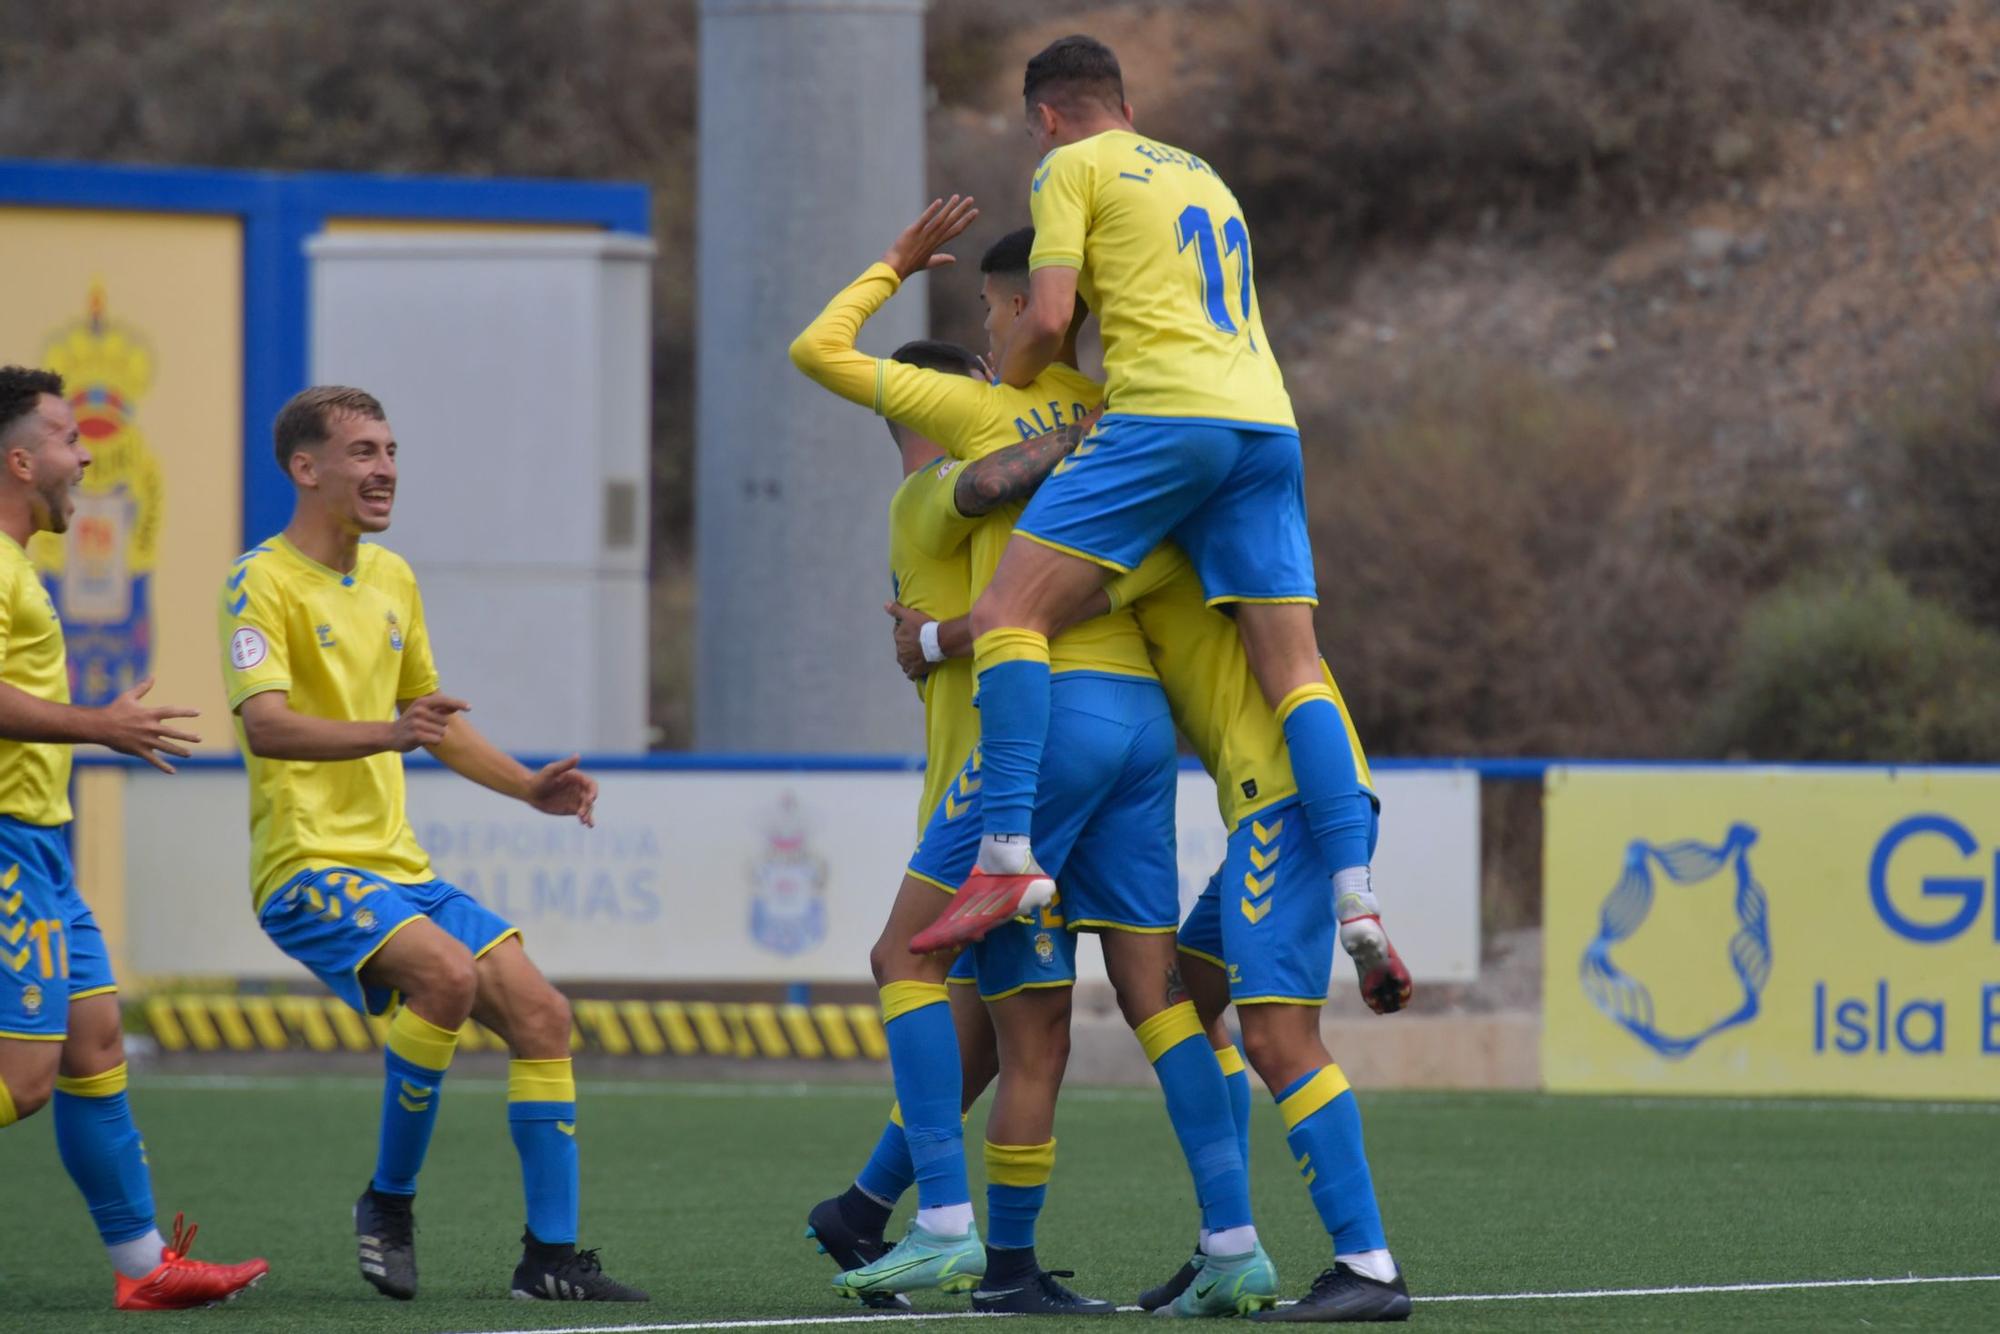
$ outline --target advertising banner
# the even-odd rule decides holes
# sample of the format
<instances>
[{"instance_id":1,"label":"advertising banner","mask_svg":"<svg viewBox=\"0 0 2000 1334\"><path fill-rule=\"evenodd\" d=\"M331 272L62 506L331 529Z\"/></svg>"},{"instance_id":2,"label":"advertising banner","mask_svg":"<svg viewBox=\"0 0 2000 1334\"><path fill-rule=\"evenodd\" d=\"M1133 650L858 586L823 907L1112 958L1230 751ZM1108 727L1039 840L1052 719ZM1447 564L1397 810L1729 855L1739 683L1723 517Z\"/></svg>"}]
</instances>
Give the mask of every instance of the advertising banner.
<instances>
[{"instance_id":1,"label":"advertising banner","mask_svg":"<svg viewBox=\"0 0 2000 1334\"><path fill-rule=\"evenodd\" d=\"M868 957L902 875L922 780L916 773L835 772L614 771L603 774L596 829L540 815L435 768L409 770L411 819L438 872L523 928L534 956L548 975L567 980L718 981L868 981ZM133 970L141 976L293 977L299 970L264 939L250 913L245 778L239 770L197 769L172 777L129 770L123 796L125 867ZM1398 947L1419 981L1466 981L1476 976L1479 954L1478 781L1469 771L1378 772L1386 812L1376 870ZM1224 839L1207 776L1183 771L1180 801L1181 897L1190 904L1220 862ZM1089 975L1101 976L1096 949L1079 952ZM1343 963L1335 985L1353 981Z\"/></svg>"},{"instance_id":2,"label":"advertising banner","mask_svg":"<svg viewBox=\"0 0 2000 1334\"><path fill-rule=\"evenodd\" d=\"M1877 768L1577 768L1551 769L1546 794L1544 1079L1552 1091L1727 1094L1831 1094L1920 1098L1990 1098L2000 1094L2000 859L2000 772Z\"/></svg>"}]
</instances>

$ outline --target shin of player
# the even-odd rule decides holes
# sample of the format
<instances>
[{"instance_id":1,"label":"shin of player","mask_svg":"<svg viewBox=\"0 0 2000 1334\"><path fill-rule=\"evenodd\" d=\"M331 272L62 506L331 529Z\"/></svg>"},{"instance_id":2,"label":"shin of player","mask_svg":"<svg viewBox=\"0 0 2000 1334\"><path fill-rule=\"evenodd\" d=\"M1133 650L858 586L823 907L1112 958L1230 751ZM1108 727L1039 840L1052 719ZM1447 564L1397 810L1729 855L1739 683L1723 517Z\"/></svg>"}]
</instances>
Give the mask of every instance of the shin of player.
<instances>
[{"instance_id":1,"label":"shin of player","mask_svg":"<svg viewBox=\"0 0 2000 1334\"><path fill-rule=\"evenodd\" d=\"M196 739L172 721L194 716L190 710L144 706L149 680L99 709L71 705L62 623L24 547L36 532L64 533L74 509L73 494L91 460L57 374L0 366L0 1129L33 1114L52 1101L58 1155L89 1208L116 1274L115 1303L120 1309L166 1309L213 1304L257 1282L269 1268L263 1260L213 1266L186 1258L195 1231L176 1220L171 1242L158 1231L146 1152L130 1108L117 989L102 935L77 889L64 829L71 817L67 792L73 744L94 742L146 760L167 773Z\"/></svg>"},{"instance_id":2,"label":"shin of player","mask_svg":"<svg viewBox=\"0 0 2000 1334\"><path fill-rule=\"evenodd\" d=\"M497 1032L511 1049L507 1122L520 1160L526 1215L512 1295L537 1299L641 1301L646 1295L604 1275L593 1251L577 1249L579 1157L568 1004L530 962L513 925L434 873L406 815L401 755L422 747L459 775L543 812L591 823L596 787L573 757L530 771L483 738L463 716L469 705L441 693L416 578L405 561L363 538L389 528L398 478L398 447L379 402L359 389L323 385L294 395L275 424L276 460L295 487L291 524L237 559L220 593L219 626L227 687L250 777L254 904L266 935L356 1010L389 1017L376 1170L353 1211L362 1277L386 1295L407 1300L417 1292L413 1203L461 1028L472 1017ZM338 823L312 817L327 809L343 813Z\"/></svg>"}]
</instances>

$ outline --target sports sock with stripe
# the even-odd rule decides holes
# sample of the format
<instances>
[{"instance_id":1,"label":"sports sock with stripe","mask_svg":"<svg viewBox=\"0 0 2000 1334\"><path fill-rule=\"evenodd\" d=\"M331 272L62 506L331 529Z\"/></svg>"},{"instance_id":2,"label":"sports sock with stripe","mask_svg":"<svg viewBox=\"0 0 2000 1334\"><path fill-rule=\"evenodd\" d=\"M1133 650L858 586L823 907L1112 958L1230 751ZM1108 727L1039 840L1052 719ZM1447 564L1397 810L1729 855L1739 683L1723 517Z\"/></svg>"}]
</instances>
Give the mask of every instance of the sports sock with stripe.
<instances>
[{"instance_id":1,"label":"sports sock with stripe","mask_svg":"<svg viewBox=\"0 0 2000 1334\"><path fill-rule=\"evenodd\" d=\"M128 1278L142 1278L159 1265L165 1243L155 1224L155 1209L144 1145L129 1108L127 1066L122 1062L111 1070L83 1077L58 1076L53 1101L56 1140L61 1161L87 1203L91 1216L118 1272Z\"/></svg>"},{"instance_id":2,"label":"sports sock with stripe","mask_svg":"<svg viewBox=\"0 0 2000 1334\"><path fill-rule=\"evenodd\" d=\"M442 1083L455 1052L457 1032L431 1023L405 1004L392 1016L384 1052L385 1080L377 1165L370 1187L379 1193L412 1196L436 1121Z\"/></svg>"},{"instance_id":3,"label":"sports sock with stripe","mask_svg":"<svg viewBox=\"0 0 2000 1334\"><path fill-rule=\"evenodd\" d=\"M578 1229L580 1179L574 1075L571 1059L513 1059L508 1066L508 1125L521 1165L528 1231L540 1242L551 1244L575 1243Z\"/></svg>"},{"instance_id":4,"label":"sports sock with stripe","mask_svg":"<svg viewBox=\"0 0 2000 1334\"><path fill-rule=\"evenodd\" d=\"M1010 628L991 631L975 640L976 703L981 719L980 748L984 778L981 796L983 831L989 840L1002 835L1024 838L1030 833L1044 745L1050 717L1050 658L1047 637L1030 630ZM993 859L993 844L982 842L980 869L1004 874L1025 871L1029 852L1022 846L1019 858Z\"/></svg>"},{"instance_id":5,"label":"sports sock with stripe","mask_svg":"<svg viewBox=\"0 0 2000 1334\"><path fill-rule=\"evenodd\" d=\"M1276 711L1283 729L1304 813L1329 874L1369 863L1368 832L1372 803L1362 790L1347 727L1331 686L1321 682L1299 687L1281 701Z\"/></svg>"},{"instance_id":6,"label":"sports sock with stripe","mask_svg":"<svg viewBox=\"0 0 2000 1334\"><path fill-rule=\"evenodd\" d=\"M1135 1032L1161 1084L1168 1113L1193 1179L1202 1214L1202 1226L1213 1232L1247 1232L1252 1246L1255 1242L1246 1171L1227 1089L1216 1056L1190 1002L1183 1001L1141 1022Z\"/></svg>"},{"instance_id":7,"label":"sports sock with stripe","mask_svg":"<svg viewBox=\"0 0 2000 1334\"><path fill-rule=\"evenodd\" d=\"M1250 1149L1250 1120L1252 1101L1250 1079L1245 1060L1239 1048L1233 1043L1225 1047L1214 1049L1218 1064L1223 1074L1229 1095L1231 1113L1241 1156L1248 1172Z\"/></svg>"},{"instance_id":8,"label":"sports sock with stripe","mask_svg":"<svg viewBox=\"0 0 2000 1334\"><path fill-rule=\"evenodd\" d=\"M945 983L895 980L882 986L880 994L885 1031L905 1137L918 1192L918 1225L940 1236L959 1236L969 1230L971 1215L960 1108L962 1085L959 1053Z\"/></svg>"},{"instance_id":9,"label":"sports sock with stripe","mask_svg":"<svg viewBox=\"0 0 2000 1334\"><path fill-rule=\"evenodd\" d=\"M1388 1251L1363 1144L1361 1119L1353 1092L1340 1067L1331 1063L1301 1077L1274 1096L1287 1128L1287 1140L1313 1203L1333 1243L1336 1258L1366 1275L1388 1282L1397 1272Z\"/></svg>"}]
</instances>

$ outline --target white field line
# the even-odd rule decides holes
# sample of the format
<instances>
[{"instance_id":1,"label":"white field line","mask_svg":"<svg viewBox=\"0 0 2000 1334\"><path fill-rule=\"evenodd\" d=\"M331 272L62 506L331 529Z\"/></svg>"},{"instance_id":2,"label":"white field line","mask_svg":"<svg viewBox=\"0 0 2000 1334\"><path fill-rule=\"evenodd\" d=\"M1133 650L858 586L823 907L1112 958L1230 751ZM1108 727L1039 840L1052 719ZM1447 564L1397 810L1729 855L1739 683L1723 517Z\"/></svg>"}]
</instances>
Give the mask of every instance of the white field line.
<instances>
[{"instance_id":1,"label":"white field line","mask_svg":"<svg viewBox=\"0 0 2000 1334\"><path fill-rule=\"evenodd\" d=\"M1583 1300L1638 1297L1885 1287L2000 1282L2000 1274L1916 1276L1561 1291L1478 1294L1448 1294L1415 1298L1417 1304L1522 1301ZM931 1313L879 1313L835 1316L550 1327L500 1331L495 1334L677 1334L682 1331L749 1330L831 1326L887 1321L913 1323L949 1320L1006 1318L983 1313L963 1311ZM1120 1311L1137 1311L1136 1307L1120 1307Z\"/></svg>"}]
</instances>

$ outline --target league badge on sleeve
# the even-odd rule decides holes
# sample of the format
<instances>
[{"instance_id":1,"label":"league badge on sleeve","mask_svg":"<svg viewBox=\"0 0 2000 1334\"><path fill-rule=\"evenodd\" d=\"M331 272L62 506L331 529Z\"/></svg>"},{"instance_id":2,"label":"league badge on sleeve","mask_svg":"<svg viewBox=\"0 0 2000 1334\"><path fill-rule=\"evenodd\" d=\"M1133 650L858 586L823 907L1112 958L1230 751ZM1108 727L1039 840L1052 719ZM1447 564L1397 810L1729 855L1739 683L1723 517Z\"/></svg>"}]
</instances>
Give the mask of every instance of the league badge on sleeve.
<instances>
[{"instance_id":1,"label":"league badge on sleeve","mask_svg":"<svg viewBox=\"0 0 2000 1334\"><path fill-rule=\"evenodd\" d=\"M250 626L241 626L232 634L230 642L230 658L233 666L239 671L247 671L259 665L266 659L268 652L267 642L261 632Z\"/></svg>"}]
</instances>

